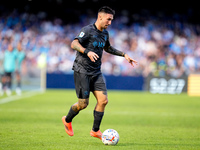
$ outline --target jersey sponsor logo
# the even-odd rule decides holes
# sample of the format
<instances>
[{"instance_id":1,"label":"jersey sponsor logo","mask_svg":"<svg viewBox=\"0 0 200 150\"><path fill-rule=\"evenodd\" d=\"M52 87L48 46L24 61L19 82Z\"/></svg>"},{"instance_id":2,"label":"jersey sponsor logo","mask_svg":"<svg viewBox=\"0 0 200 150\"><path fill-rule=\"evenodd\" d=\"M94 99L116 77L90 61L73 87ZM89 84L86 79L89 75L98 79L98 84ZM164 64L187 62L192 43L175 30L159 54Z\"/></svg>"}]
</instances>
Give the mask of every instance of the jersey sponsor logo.
<instances>
[{"instance_id":1,"label":"jersey sponsor logo","mask_svg":"<svg viewBox=\"0 0 200 150\"><path fill-rule=\"evenodd\" d=\"M94 41L93 44L94 47L99 47L104 48L105 44L104 42L100 42Z\"/></svg>"},{"instance_id":2,"label":"jersey sponsor logo","mask_svg":"<svg viewBox=\"0 0 200 150\"><path fill-rule=\"evenodd\" d=\"M81 32L79 35L80 39L81 38L86 34L83 32Z\"/></svg>"},{"instance_id":3,"label":"jersey sponsor logo","mask_svg":"<svg viewBox=\"0 0 200 150\"><path fill-rule=\"evenodd\" d=\"M94 48L95 47L98 45L97 41L94 41L93 44Z\"/></svg>"}]
</instances>

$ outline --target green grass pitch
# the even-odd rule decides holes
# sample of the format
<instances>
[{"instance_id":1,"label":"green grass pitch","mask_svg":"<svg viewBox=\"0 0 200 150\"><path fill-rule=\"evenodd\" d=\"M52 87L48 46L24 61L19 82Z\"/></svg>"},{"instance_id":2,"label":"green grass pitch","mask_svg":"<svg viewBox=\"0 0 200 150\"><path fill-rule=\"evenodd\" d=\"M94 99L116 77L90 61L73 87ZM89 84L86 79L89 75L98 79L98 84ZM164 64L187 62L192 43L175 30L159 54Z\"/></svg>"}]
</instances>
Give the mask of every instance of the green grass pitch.
<instances>
[{"instance_id":1,"label":"green grass pitch","mask_svg":"<svg viewBox=\"0 0 200 150\"><path fill-rule=\"evenodd\" d=\"M0 150L84 150L200 150L200 97L190 97L186 94L174 95L166 95L152 94L145 92L121 91L114 91L108 90L108 96L109 102L106 108L104 117L102 121L101 128L102 132L108 128L112 128L118 131L120 139L117 145L113 146L105 146L99 139L91 137L89 133L92 127L93 121L93 111L96 101L91 92L91 94L89 106L85 110L81 111L77 117L73 121L74 136L70 137L66 134L61 120L62 116L66 115L71 105L77 101L74 90L48 90L44 93L29 97L25 97L19 100L6 103L0 105Z\"/></svg>"}]
</instances>

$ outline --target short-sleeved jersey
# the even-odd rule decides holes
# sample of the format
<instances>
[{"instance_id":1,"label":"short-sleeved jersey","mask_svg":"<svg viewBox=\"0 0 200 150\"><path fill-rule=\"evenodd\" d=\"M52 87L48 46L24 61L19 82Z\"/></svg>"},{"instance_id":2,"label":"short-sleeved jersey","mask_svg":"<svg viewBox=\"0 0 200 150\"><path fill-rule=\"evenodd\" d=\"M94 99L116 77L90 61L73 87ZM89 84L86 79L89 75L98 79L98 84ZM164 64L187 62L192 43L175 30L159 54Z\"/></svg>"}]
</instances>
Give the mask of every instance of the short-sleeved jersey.
<instances>
[{"instance_id":1,"label":"short-sleeved jersey","mask_svg":"<svg viewBox=\"0 0 200 150\"><path fill-rule=\"evenodd\" d=\"M16 48L17 53L16 64L16 69L17 71L21 71L21 69L22 63L25 58L25 52L22 51L18 51Z\"/></svg>"},{"instance_id":2,"label":"short-sleeved jersey","mask_svg":"<svg viewBox=\"0 0 200 150\"><path fill-rule=\"evenodd\" d=\"M16 51L13 50L11 53L9 50L6 50L4 56L4 71L7 72L14 72L15 71L16 63L16 59L17 55Z\"/></svg>"},{"instance_id":3,"label":"short-sleeved jersey","mask_svg":"<svg viewBox=\"0 0 200 150\"><path fill-rule=\"evenodd\" d=\"M101 73L101 60L103 52L104 47L106 46L110 46L109 40L109 36L108 32L104 29L102 32L96 28L95 24L91 24L82 28L80 32L75 38L76 39L78 39L80 44L85 48L90 51L94 52L100 57L94 62L92 62L88 56L77 51L75 60L72 68L74 71L90 75L98 74Z\"/></svg>"}]
</instances>

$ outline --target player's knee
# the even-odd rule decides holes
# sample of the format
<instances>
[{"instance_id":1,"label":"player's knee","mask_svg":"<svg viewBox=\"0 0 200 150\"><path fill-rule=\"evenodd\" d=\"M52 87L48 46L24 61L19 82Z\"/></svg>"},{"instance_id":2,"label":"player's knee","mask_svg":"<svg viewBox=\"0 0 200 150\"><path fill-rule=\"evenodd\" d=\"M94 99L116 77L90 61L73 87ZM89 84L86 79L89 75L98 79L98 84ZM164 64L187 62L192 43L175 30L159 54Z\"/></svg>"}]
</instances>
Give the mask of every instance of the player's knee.
<instances>
[{"instance_id":1,"label":"player's knee","mask_svg":"<svg viewBox=\"0 0 200 150\"><path fill-rule=\"evenodd\" d=\"M108 103L108 99L107 98L101 101L101 105L106 106Z\"/></svg>"},{"instance_id":2,"label":"player's knee","mask_svg":"<svg viewBox=\"0 0 200 150\"><path fill-rule=\"evenodd\" d=\"M80 110L85 109L89 104L89 99L79 99L78 105L79 103Z\"/></svg>"},{"instance_id":3,"label":"player's knee","mask_svg":"<svg viewBox=\"0 0 200 150\"><path fill-rule=\"evenodd\" d=\"M88 105L89 104L84 104L80 105L81 110L86 108Z\"/></svg>"}]
</instances>

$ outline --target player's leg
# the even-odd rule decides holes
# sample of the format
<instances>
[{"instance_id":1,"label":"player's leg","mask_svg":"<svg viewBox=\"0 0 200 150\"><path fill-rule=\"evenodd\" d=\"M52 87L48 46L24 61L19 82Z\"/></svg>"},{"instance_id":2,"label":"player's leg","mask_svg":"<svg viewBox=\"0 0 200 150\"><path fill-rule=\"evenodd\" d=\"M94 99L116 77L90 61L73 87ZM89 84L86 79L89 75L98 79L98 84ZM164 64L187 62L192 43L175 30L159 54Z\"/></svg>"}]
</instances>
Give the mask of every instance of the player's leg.
<instances>
[{"instance_id":1,"label":"player's leg","mask_svg":"<svg viewBox=\"0 0 200 150\"><path fill-rule=\"evenodd\" d=\"M6 88L6 77L5 73L4 73L1 78L1 83L2 85L0 93L1 91L1 95L3 95Z\"/></svg>"},{"instance_id":2,"label":"player's leg","mask_svg":"<svg viewBox=\"0 0 200 150\"><path fill-rule=\"evenodd\" d=\"M88 106L89 102L90 89L89 84L90 86L89 78L86 74L82 74L80 73L74 72L74 80L75 84L76 94L78 98L78 102L72 105L70 109L66 118L66 122L71 122L72 120L79 112L80 111L84 109Z\"/></svg>"},{"instance_id":3,"label":"player's leg","mask_svg":"<svg viewBox=\"0 0 200 150\"><path fill-rule=\"evenodd\" d=\"M93 93L96 99L97 99L97 103L95 107L95 111L100 112L104 112L106 106L108 102L107 93L107 91L94 91Z\"/></svg>"},{"instance_id":4,"label":"player's leg","mask_svg":"<svg viewBox=\"0 0 200 150\"><path fill-rule=\"evenodd\" d=\"M12 93L11 94L12 81L12 72L7 72L6 75L6 93L9 97Z\"/></svg>"},{"instance_id":5,"label":"player's leg","mask_svg":"<svg viewBox=\"0 0 200 150\"><path fill-rule=\"evenodd\" d=\"M90 135L98 138L101 139L101 136L102 134L100 130L100 126L102 119L104 115L104 111L107 104L108 103L107 92L105 81L105 80L101 73L100 75L97 76L95 80L94 78L94 88L93 86L94 90L93 93L97 101L97 103L96 105L93 113L94 117L93 127L90 133Z\"/></svg>"},{"instance_id":6,"label":"player's leg","mask_svg":"<svg viewBox=\"0 0 200 150\"><path fill-rule=\"evenodd\" d=\"M79 111L80 111L86 108L89 102L89 98L85 99L79 99L78 102L72 105L67 115L68 116L63 116L62 119L63 123L65 127L65 130L68 135L73 136L74 134L72 126L72 121L75 116L78 115Z\"/></svg>"},{"instance_id":7,"label":"player's leg","mask_svg":"<svg viewBox=\"0 0 200 150\"><path fill-rule=\"evenodd\" d=\"M73 132L72 126L71 124L73 119L77 114L78 116L79 111L83 110L84 109L88 106L89 102L90 89L89 84L90 86L89 77L87 75L74 72L74 77L76 92L78 98L78 102L74 104L71 106L67 115L62 117L62 120L65 126L65 131L69 134L67 135L73 136L74 133Z\"/></svg>"},{"instance_id":8,"label":"player's leg","mask_svg":"<svg viewBox=\"0 0 200 150\"><path fill-rule=\"evenodd\" d=\"M79 112L80 111L84 109L88 106L89 102L89 98L85 99L78 99L78 102L72 105L67 115L65 120L67 123L72 122L72 120Z\"/></svg>"},{"instance_id":9,"label":"player's leg","mask_svg":"<svg viewBox=\"0 0 200 150\"><path fill-rule=\"evenodd\" d=\"M21 75L19 71L16 71L16 79L17 83L16 92L18 95L21 95Z\"/></svg>"},{"instance_id":10,"label":"player's leg","mask_svg":"<svg viewBox=\"0 0 200 150\"><path fill-rule=\"evenodd\" d=\"M100 130L100 126L102 119L104 115L104 111L106 106L108 102L106 91L94 91L93 93L97 100L97 104L96 105L93 113L94 117L93 127L90 133L91 136L96 137L100 139L101 139L102 134Z\"/></svg>"},{"instance_id":11,"label":"player's leg","mask_svg":"<svg viewBox=\"0 0 200 150\"><path fill-rule=\"evenodd\" d=\"M103 91L94 91L93 93L97 100L97 104L96 105L93 113L94 117L93 129L92 130L96 132L97 130L98 132L101 122L101 121L103 117L105 108L108 102L107 95L105 93L107 92Z\"/></svg>"}]
</instances>

